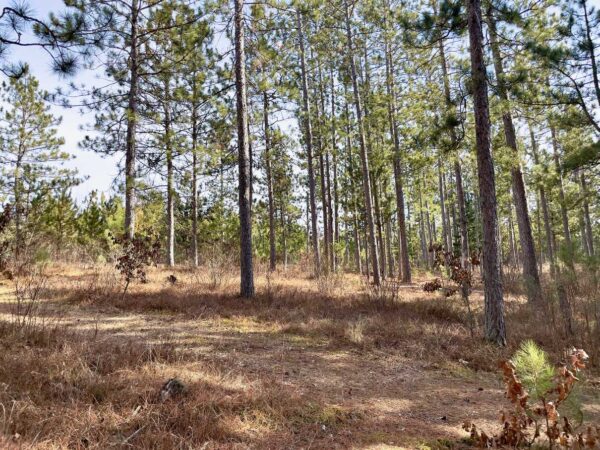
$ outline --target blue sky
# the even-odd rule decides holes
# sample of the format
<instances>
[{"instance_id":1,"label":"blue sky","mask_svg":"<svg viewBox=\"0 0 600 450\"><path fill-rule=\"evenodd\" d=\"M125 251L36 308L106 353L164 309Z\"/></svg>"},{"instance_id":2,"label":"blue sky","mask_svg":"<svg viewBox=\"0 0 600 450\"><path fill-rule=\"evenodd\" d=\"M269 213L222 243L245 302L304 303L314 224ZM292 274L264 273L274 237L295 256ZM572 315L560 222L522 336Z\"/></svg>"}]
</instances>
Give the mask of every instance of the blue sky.
<instances>
[{"instance_id":1,"label":"blue sky","mask_svg":"<svg viewBox=\"0 0 600 450\"><path fill-rule=\"evenodd\" d=\"M59 134L65 138L65 150L77 157L66 163L67 167L77 168L81 176L88 177L82 184L74 188L73 195L78 200L83 200L91 190L97 190L101 192L110 192L113 181L119 172L117 165L119 157L102 157L95 153L78 148L78 143L87 132L79 128L93 122L93 114L81 114L78 109L55 106L51 109L55 115L62 116L63 121L59 128ZM79 73L74 80L61 78L54 74L50 66L50 61L45 52L37 47L11 49L10 58L15 61L22 61L28 63L34 76L39 79L41 88L51 92L56 88L71 81L88 84L98 84L93 73L85 72ZM50 11L59 11L63 6L63 0L33 0L29 3L37 17L46 17ZM0 0L1 4L6 0Z\"/></svg>"}]
</instances>

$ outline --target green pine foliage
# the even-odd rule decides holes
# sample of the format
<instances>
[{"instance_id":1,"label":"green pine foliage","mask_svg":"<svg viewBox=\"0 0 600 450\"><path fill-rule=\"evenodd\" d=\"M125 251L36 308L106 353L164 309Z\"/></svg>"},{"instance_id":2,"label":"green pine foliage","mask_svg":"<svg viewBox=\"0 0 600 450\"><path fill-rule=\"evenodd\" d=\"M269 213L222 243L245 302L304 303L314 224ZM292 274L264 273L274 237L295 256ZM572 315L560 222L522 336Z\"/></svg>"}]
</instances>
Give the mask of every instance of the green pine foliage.
<instances>
[{"instance_id":1,"label":"green pine foliage","mask_svg":"<svg viewBox=\"0 0 600 450\"><path fill-rule=\"evenodd\" d=\"M516 373L533 400L538 400L545 396L552 386L556 372L554 367L549 360L547 353L543 350L532 340L527 340L522 342L519 348L512 357L511 362L514 364Z\"/></svg>"}]
</instances>

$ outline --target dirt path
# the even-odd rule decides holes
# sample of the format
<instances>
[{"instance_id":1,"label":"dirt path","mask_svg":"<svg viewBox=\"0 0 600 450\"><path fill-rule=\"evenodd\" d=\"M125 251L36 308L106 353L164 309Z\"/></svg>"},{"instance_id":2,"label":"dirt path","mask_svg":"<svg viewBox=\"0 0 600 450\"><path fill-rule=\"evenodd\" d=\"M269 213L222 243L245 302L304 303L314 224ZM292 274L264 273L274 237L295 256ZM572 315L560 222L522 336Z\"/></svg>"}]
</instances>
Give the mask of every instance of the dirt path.
<instances>
[{"instance_id":1,"label":"dirt path","mask_svg":"<svg viewBox=\"0 0 600 450\"><path fill-rule=\"evenodd\" d=\"M422 448L458 441L467 435L460 427L466 419L474 420L483 425L492 424L497 417L495 406L503 399L502 388L495 374L472 371L465 361L453 365L432 363L404 356L403 348L382 350L372 347L347 348L333 344L326 336L306 337L282 332L281 327L249 319L230 318L188 319L177 313L132 313L113 308L80 307L63 310L61 321L69 327L79 330L97 329L100 334L126 338L152 345L172 345L187 352L193 352L199 360L250 382L277 383L295 396L318 399L329 407L316 425L313 436L297 436L294 442L273 442L274 447L301 448ZM403 288L415 294L419 287ZM186 377L173 370L173 376Z\"/></svg>"}]
</instances>

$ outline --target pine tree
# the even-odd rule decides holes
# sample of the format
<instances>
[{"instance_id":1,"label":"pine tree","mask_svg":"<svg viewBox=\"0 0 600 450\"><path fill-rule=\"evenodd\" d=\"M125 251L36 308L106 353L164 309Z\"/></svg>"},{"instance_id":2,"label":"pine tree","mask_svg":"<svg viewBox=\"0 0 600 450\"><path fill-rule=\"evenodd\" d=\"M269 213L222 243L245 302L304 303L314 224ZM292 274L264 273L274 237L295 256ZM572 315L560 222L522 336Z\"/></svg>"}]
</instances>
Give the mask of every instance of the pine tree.
<instances>
[{"instance_id":1,"label":"pine tree","mask_svg":"<svg viewBox=\"0 0 600 450\"><path fill-rule=\"evenodd\" d=\"M498 226L495 181L494 167L490 151L490 125L487 82L483 48L482 13L480 0L467 0L468 25L470 42L470 52L476 133L477 164L478 170L479 190L483 228L483 260L482 264L484 285L485 315L485 335L487 339L500 345L506 345L506 335L504 319L504 307L502 283L498 258Z\"/></svg>"},{"instance_id":2,"label":"pine tree","mask_svg":"<svg viewBox=\"0 0 600 450\"><path fill-rule=\"evenodd\" d=\"M0 120L0 156L3 168L4 185L10 190L9 195L14 208L15 230L15 258L19 258L24 244L23 227L27 209L27 197L24 195L28 184L34 183L40 180L49 181L64 174L59 172L55 163L66 161L71 156L61 150L65 140L57 135L57 127L62 120L50 114L50 106L45 102L46 92L39 90L39 82L29 73L18 79L10 79L2 84L1 100L4 106Z\"/></svg>"},{"instance_id":3,"label":"pine tree","mask_svg":"<svg viewBox=\"0 0 600 450\"><path fill-rule=\"evenodd\" d=\"M248 119L246 85L245 54L245 38L243 14L244 4L243 0L235 0L234 24L235 28L235 69L237 109L238 151L239 183L238 190L240 225L240 237L241 293L242 297L249 298L254 296L253 256L252 241L251 196L251 179L250 152L248 138Z\"/></svg>"}]
</instances>

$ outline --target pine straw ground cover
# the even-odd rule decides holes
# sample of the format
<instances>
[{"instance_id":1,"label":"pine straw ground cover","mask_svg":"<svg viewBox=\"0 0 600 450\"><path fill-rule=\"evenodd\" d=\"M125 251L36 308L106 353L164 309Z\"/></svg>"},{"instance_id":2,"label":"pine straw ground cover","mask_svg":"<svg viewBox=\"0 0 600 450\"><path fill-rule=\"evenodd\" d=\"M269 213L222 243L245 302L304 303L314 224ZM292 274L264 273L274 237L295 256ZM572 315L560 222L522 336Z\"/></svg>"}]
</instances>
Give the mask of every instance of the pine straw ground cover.
<instances>
[{"instance_id":1,"label":"pine straw ground cover","mask_svg":"<svg viewBox=\"0 0 600 450\"><path fill-rule=\"evenodd\" d=\"M540 326L539 315L525 307L521 298L509 297L507 306L510 340L508 349L498 349L469 336L466 314L460 300L422 292L421 284L432 277L420 276L417 284L401 287L395 302L375 295L356 275L337 275L321 281L311 280L291 270L257 278L258 294L255 300L238 299L236 274L183 270L154 269L149 272L149 283L132 285L122 301L119 280L111 267L56 267L49 271L35 319L20 327L14 325L12 281L4 281L0 306L4 320L0 329L0 426L1 448L136 448L140 449L285 448L462 448L463 422L470 419L493 430L503 403L502 385L496 370L497 360L508 357L523 339L532 338L558 360L564 346L548 326ZM186 385L185 393L162 402L159 395L162 384L175 376ZM600 399L591 379L585 401L586 412L592 416L600 414ZM477 315L481 315L481 295L477 292L472 296ZM174 284L166 278L172 274L177 278Z\"/></svg>"}]
</instances>

